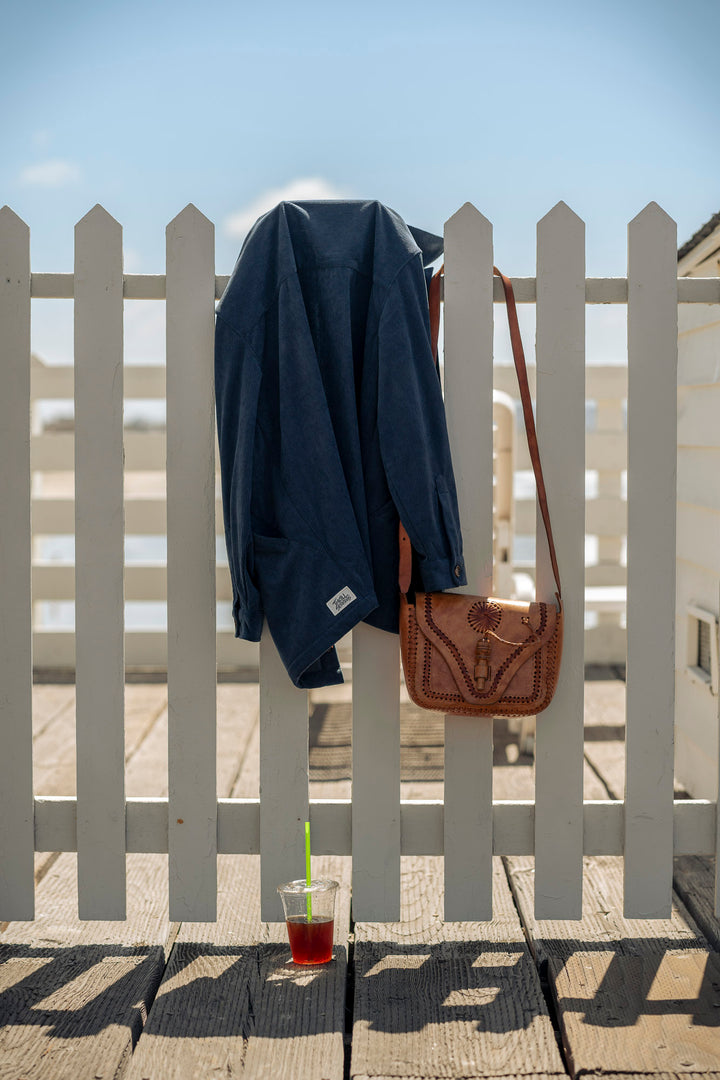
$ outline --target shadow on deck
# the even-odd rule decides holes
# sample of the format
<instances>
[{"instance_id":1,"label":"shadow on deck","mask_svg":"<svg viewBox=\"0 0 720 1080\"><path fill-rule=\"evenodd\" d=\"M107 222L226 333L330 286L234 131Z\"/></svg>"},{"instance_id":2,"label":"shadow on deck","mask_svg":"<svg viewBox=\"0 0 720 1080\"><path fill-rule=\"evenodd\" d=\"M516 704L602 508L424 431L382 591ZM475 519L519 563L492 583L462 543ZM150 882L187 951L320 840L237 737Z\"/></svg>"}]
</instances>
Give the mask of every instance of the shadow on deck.
<instances>
[{"instance_id":1,"label":"shadow on deck","mask_svg":"<svg viewBox=\"0 0 720 1080\"><path fill-rule=\"evenodd\" d=\"M167 918L167 856L128 855L128 921L121 923L80 922L76 916L75 857L37 854L37 920L7 925L0 936L0 1077L121 1077L129 1080L229 1076L332 1080L391 1077L424 1078L609 1075L720 1076L720 928L713 914L713 868L706 859L676 859L676 894L671 920L625 920L622 915L622 861L611 857L584 859L584 915L581 921L536 921L533 910L533 859L493 859L494 919L489 923L443 923L442 859L403 857L403 915L398 923L353 923L350 908L350 859L318 857L313 870L341 881L343 899L336 919L334 961L321 969L301 969L290 963L284 925L258 921L259 859L254 856L219 856L219 920L212 924L170 924ZM624 686L615 671L586 682L585 798L621 798L624 775ZM126 691L127 795L164 795L167 787L167 688L159 684L128 684ZM258 790L257 687L250 682L218 685L218 789L221 796L254 797ZM39 683L35 688L36 789L43 794L74 794L74 687ZM349 686L315 693L309 730L312 797L343 797L349 793L351 759ZM404 702L401 723L403 798L435 798L442 793L443 719ZM532 798L534 765L504 721L495 726L494 785L499 799Z\"/></svg>"}]
</instances>

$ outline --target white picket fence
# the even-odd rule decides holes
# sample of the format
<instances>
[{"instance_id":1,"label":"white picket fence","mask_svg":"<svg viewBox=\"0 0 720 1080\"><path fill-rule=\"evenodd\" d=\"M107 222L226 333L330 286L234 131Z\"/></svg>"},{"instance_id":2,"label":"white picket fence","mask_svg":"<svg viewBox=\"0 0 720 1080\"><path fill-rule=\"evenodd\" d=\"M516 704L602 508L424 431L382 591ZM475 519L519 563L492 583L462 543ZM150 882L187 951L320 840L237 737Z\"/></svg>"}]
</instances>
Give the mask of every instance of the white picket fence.
<instances>
[{"instance_id":1,"label":"white picket fence","mask_svg":"<svg viewBox=\"0 0 720 1080\"><path fill-rule=\"evenodd\" d=\"M279 918L275 886L303 865L303 820L310 817L316 854L353 855L353 915L362 920L395 920L400 914L400 855L444 855L446 920L491 919L491 856L534 854L536 914L541 918L579 918L582 910L582 854L625 854L625 914L634 917L665 917L670 913L673 855L718 853L718 802L673 800L677 303L720 303L719 279L677 279L675 224L653 203L630 223L627 279L586 279L583 222L561 202L538 224L537 277L514 280L518 302L537 304L537 424L562 577L566 623L563 665L556 698L537 724L535 802L492 802L492 720L447 717L445 731L445 800L400 801L399 670L398 639L362 624L353 633L353 800L308 800L308 695L292 686L267 635L260 644L260 800L216 799L216 496L213 373L213 307L227 280L215 275L213 225L191 205L168 225L165 276L123 275L121 227L99 205L77 224L74 274L30 274L29 228L7 207L0 211L0 323L2 327L0 407L0 605L0 731L0 919L33 917L33 851L77 851L80 917L114 919L125 916L125 852L169 852L171 920L212 920L216 917L217 853L260 853L262 918ZM123 298L164 298L167 312L167 660L169 707L169 798L125 799L123 746L124 614L123 392ZM77 798L32 796L32 550L30 297L74 297L75 320L74 506ZM621 303L628 308L627 463L627 769L625 801L582 802L585 572L585 303ZM492 226L468 203L446 223L444 318L446 406L460 503L470 592L490 592L493 557L493 304L501 299L500 282L493 280ZM538 530L538 597L552 598L549 560ZM617 456L599 462L620 473L625 459Z\"/></svg>"}]
</instances>

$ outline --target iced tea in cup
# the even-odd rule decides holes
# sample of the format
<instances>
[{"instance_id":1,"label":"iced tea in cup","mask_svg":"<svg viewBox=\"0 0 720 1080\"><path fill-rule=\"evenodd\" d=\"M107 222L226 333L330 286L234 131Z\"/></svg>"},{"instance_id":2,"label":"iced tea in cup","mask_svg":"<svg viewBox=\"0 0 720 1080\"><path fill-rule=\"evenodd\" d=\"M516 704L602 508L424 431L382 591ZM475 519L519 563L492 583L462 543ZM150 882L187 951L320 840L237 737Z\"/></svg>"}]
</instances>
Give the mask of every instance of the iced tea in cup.
<instances>
[{"instance_id":1,"label":"iced tea in cup","mask_svg":"<svg viewBox=\"0 0 720 1080\"><path fill-rule=\"evenodd\" d=\"M279 886L278 891L282 899L293 961L298 964L309 965L324 964L332 959L335 899L338 886L336 881L325 879L314 879L308 884L305 879L299 879Z\"/></svg>"}]
</instances>

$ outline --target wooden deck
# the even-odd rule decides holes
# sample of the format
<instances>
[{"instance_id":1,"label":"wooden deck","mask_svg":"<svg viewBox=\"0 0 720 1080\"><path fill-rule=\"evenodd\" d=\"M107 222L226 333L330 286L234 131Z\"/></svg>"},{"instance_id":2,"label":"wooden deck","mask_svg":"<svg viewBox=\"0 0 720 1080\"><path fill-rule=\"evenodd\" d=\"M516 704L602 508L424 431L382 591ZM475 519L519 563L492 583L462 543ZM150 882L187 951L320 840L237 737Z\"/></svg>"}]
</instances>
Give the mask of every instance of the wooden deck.
<instances>
[{"instance_id":1,"label":"wooden deck","mask_svg":"<svg viewBox=\"0 0 720 1080\"><path fill-rule=\"evenodd\" d=\"M623 920L621 859L586 857L582 922L534 921L531 858L495 858L493 923L442 923L442 860L403 857L403 915L399 924L351 923L348 858L317 858L313 872L332 875L343 884L333 964L315 970L291 965L283 925L259 923L259 859L253 855L219 857L219 918L214 924L171 924L167 917L166 855L128 855L128 921L120 923L80 922L76 916L75 856L68 854L37 854L37 919L3 925L0 944L0 1078L11 1080L114 1078L161 1080L236 1076L305 1080L580 1076L720 1077L720 927L712 914L713 866L699 858L677 860L672 920ZM624 769L624 684L607 671L586 683L585 799L621 797ZM258 796L258 686L226 683L218 686L218 792L223 797ZM131 684L126 687L126 775L128 796L166 795L167 686ZM38 685L35 689L35 790L44 794L74 794L74 686ZM315 692L311 728L312 798L349 796L350 722L349 687ZM442 718L403 705L402 797L440 798L443 772ZM497 722L494 781L499 799L532 798L532 763Z\"/></svg>"}]
</instances>

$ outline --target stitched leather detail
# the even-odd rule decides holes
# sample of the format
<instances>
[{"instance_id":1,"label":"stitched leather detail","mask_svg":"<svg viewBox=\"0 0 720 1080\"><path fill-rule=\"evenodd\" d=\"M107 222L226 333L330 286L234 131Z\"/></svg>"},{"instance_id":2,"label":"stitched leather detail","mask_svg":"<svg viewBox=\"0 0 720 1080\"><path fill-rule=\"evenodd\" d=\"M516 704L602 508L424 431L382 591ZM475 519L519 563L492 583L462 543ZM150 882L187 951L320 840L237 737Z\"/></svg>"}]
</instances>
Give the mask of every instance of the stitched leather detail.
<instances>
[{"instance_id":1,"label":"stitched leather detail","mask_svg":"<svg viewBox=\"0 0 720 1080\"><path fill-rule=\"evenodd\" d=\"M464 661L462 654L453 641L434 621L432 617L432 607L433 593L425 593L425 616L428 623L434 630L439 638L443 641L456 660L469 694L477 694L472 677Z\"/></svg>"},{"instance_id":2,"label":"stitched leather detail","mask_svg":"<svg viewBox=\"0 0 720 1080\"><path fill-rule=\"evenodd\" d=\"M458 691L467 703L489 703L510 692L509 683L517 677L518 669L523 667L551 634L552 629L548 624L548 613L555 610L544 604L525 604L507 601L490 601L503 607L504 631L512 640L494 638L491 634L493 678L490 684L481 690L476 686L474 677L476 634L467 620L467 612L480 600L489 599L438 593L416 595L419 632L430 638L452 671ZM519 680L526 686L530 680L530 670Z\"/></svg>"},{"instance_id":3,"label":"stitched leather detail","mask_svg":"<svg viewBox=\"0 0 720 1080\"><path fill-rule=\"evenodd\" d=\"M489 631L496 631L500 625L502 618L502 609L500 605L485 598L483 598L472 605L468 612L467 619L470 625L478 632Z\"/></svg>"},{"instance_id":4,"label":"stitched leather detail","mask_svg":"<svg viewBox=\"0 0 720 1080\"><path fill-rule=\"evenodd\" d=\"M446 594L416 594L416 607L401 596L401 629L403 660L408 691L413 701L420 706L457 715L532 715L542 710L551 700L556 685L562 637L562 617L553 605L531 604ZM484 612L489 603L501 608L504 639L488 632L492 647L492 682L488 689L478 690L473 677L478 634L471 624L469 614L475 604ZM458 625L466 627L462 633L455 633ZM517 644L524 633L527 640Z\"/></svg>"}]
</instances>

